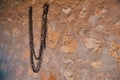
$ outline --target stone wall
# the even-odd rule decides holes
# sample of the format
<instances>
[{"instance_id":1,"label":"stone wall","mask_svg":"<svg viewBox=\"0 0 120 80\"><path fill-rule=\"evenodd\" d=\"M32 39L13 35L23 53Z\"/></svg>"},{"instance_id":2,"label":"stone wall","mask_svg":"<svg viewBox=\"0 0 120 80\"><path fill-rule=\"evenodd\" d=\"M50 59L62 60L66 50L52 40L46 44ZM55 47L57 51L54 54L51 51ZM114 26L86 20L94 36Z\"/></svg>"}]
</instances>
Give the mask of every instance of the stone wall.
<instances>
[{"instance_id":1,"label":"stone wall","mask_svg":"<svg viewBox=\"0 0 120 80\"><path fill-rule=\"evenodd\" d=\"M120 51L120 4L119 0L47 0L0 0L0 80L120 80ZM29 26L28 19L28 10L30 5L34 6L33 7L33 18L35 49L36 53L38 53L40 41L40 34L42 17L42 9L43 5L46 1L49 3L48 24L47 23L48 28L47 39L47 47L43 54L42 59L42 65L41 69L39 73L34 73L31 68L30 63L29 43L28 24Z\"/></svg>"}]
</instances>

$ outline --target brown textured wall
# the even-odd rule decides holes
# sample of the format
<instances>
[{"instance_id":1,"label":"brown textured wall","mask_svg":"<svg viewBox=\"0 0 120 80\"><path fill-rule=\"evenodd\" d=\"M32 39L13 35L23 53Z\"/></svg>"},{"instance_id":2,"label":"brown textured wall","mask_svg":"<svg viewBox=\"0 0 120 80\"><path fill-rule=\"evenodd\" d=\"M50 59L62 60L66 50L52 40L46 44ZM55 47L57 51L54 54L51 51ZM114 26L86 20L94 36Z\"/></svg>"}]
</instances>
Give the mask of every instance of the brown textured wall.
<instances>
[{"instance_id":1,"label":"brown textured wall","mask_svg":"<svg viewBox=\"0 0 120 80\"><path fill-rule=\"evenodd\" d=\"M119 0L49 0L48 3L50 4L48 17L48 21L47 48L42 57L43 60L41 70L40 72L36 74L32 72L30 65L29 41L28 28L28 9L31 4L33 7L33 18L34 34L36 53L39 49L40 32L41 26L42 7L46 0L0 0L0 80L120 80L120 51L120 4Z\"/></svg>"}]
</instances>

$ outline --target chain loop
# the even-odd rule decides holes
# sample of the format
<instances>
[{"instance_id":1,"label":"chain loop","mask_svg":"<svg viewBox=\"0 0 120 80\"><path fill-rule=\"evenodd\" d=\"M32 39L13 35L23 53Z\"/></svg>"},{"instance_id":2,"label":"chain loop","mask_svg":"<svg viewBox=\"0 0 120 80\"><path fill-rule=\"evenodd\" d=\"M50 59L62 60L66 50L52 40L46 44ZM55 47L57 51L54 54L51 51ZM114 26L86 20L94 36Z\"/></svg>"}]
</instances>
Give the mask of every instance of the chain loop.
<instances>
[{"instance_id":1,"label":"chain loop","mask_svg":"<svg viewBox=\"0 0 120 80\"><path fill-rule=\"evenodd\" d=\"M46 26L47 22L47 17L49 6L46 2L43 7L42 23L41 36L40 46L39 53L38 57L36 56L34 48L34 42L33 31L33 27L32 12L32 7L29 7L29 42L30 56L30 61L32 69L35 73L39 72L40 68L41 68L42 56L43 50L46 49L46 42L47 28L47 24ZM34 59L37 60L37 66L35 66Z\"/></svg>"}]
</instances>

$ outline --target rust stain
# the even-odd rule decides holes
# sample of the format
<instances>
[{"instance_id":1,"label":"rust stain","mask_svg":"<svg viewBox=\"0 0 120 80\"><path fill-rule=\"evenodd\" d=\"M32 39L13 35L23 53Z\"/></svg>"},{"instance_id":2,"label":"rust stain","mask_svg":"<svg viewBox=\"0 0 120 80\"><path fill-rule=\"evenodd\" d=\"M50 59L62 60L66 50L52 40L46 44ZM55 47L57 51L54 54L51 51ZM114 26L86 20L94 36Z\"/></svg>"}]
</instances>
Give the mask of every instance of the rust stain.
<instances>
[{"instance_id":1,"label":"rust stain","mask_svg":"<svg viewBox=\"0 0 120 80\"><path fill-rule=\"evenodd\" d=\"M43 70L41 72L41 80L57 80L57 77L55 73L51 71L47 71Z\"/></svg>"},{"instance_id":2,"label":"rust stain","mask_svg":"<svg viewBox=\"0 0 120 80\"><path fill-rule=\"evenodd\" d=\"M51 72L50 71L48 80L57 80L57 78L55 74L56 73Z\"/></svg>"}]
</instances>

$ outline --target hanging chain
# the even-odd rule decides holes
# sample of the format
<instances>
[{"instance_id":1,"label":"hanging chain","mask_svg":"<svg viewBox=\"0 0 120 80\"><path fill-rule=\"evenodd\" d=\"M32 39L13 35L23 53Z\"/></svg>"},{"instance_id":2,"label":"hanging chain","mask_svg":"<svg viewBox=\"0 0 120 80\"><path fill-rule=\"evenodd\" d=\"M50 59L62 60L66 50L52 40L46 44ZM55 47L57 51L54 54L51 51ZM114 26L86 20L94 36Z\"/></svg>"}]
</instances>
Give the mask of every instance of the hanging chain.
<instances>
[{"instance_id":1,"label":"hanging chain","mask_svg":"<svg viewBox=\"0 0 120 80\"><path fill-rule=\"evenodd\" d=\"M46 40L47 28L47 24L46 26L47 22L47 17L49 6L46 2L43 7L42 23L41 36L40 46L39 53L38 57L36 56L34 48L34 42L33 31L33 27L32 12L32 7L29 7L29 41L30 55L30 61L32 69L35 73L39 72L40 68L41 68L42 56L43 50L46 49ZM34 59L38 62L37 63L36 65L38 66L35 66Z\"/></svg>"}]
</instances>

